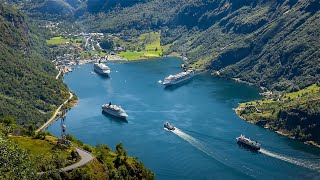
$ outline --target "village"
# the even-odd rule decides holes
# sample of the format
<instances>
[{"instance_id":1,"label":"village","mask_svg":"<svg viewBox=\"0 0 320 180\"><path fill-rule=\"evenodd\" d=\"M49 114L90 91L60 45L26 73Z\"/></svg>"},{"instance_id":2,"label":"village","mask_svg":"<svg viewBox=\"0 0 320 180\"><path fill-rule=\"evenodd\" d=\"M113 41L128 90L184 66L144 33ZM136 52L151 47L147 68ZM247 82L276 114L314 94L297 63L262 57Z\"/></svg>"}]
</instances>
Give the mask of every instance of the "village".
<instances>
[{"instance_id":1,"label":"village","mask_svg":"<svg viewBox=\"0 0 320 180\"><path fill-rule=\"evenodd\" d=\"M51 50L55 56L52 61L55 64L56 68L60 73L64 74L72 71L73 67L76 65L87 63L101 62L114 61L127 61L127 59L117 55L121 52L125 51L125 48L118 46L113 47L110 43L115 38L121 37L123 35L120 33L116 34L106 33L88 33L80 32L76 31L72 33L68 33L58 28L59 23L47 22L44 27L48 29L57 36L50 38L47 42L49 45ZM106 42L104 46L101 45L102 42ZM110 45L106 44L109 43Z\"/></svg>"}]
</instances>

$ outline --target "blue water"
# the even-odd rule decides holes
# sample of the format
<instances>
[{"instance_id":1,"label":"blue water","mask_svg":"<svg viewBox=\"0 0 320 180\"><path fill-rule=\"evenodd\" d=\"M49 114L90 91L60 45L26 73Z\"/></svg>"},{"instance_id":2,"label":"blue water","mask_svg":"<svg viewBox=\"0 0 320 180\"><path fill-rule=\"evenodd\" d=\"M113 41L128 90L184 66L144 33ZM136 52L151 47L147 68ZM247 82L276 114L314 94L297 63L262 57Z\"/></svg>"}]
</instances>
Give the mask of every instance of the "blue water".
<instances>
[{"instance_id":1,"label":"blue water","mask_svg":"<svg viewBox=\"0 0 320 180\"><path fill-rule=\"evenodd\" d=\"M233 110L239 102L260 98L256 88L224 79L214 77L207 73L199 74L190 81L180 86L165 89L158 81L169 75L180 72L181 60L174 58L166 58L130 63L109 63L111 70L111 78L103 78L92 71L92 63L75 67L74 71L65 76L65 82L69 87L79 98L79 103L67 113L67 131L84 142L91 145L106 144L113 148L119 143L123 143L130 155L139 158L149 168L156 173L156 179L274 179L278 178L287 179L300 179L305 178L318 179L320 170L318 160L320 153L318 149L279 135L275 133L244 121L237 117ZM114 104L121 105L127 112L129 116L128 123L101 113L101 105L110 101ZM238 146L235 142L235 138L242 133L261 142L264 149L259 153L249 151ZM163 129L164 121L169 121L178 128L174 133ZM48 128L54 135L59 135L59 123L57 122Z\"/></svg>"}]
</instances>

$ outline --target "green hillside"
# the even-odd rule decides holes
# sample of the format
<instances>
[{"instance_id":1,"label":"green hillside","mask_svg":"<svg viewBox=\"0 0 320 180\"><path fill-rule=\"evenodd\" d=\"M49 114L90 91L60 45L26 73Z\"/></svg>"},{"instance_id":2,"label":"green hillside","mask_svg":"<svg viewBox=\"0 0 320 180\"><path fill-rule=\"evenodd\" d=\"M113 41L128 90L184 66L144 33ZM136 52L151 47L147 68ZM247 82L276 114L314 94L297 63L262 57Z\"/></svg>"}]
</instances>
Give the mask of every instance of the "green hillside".
<instances>
[{"instance_id":1,"label":"green hillside","mask_svg":"<svg viewBox=\"0 0 320 180\"><path fill-rule=\"evenodd\" d=\"M161 45L172 44L167 54L177 52L187 56L192 67L214 71L219 71L220 75L226 77L240 78L260 86L264 86L270 89L291 91L306 87L314 83L319 79L319 54L319 12L320 8L319 1L313 0L305 1L289 0L277 0L273 1L259 0L255 1L251 0L242 1L234 0L214 0L210 1L200 0L171 0L167 1L157 0L153 0L143 3L139 3L132 6L112 11L100 11L99 16L84 16L82 21L84 27L89 27L92 31L111 32L117 32L124 31L127 35L134 29L142 32L161 30Z\"/></svg>"},{"instance_id":2,"label":"green hillside","mask_svg":"<svg viewBox=\"0 0 320 180\"><path fill-rule=\"evenodd\" d=\"M72 180L81 179L155 179L154 174L149 170L137 159L129 156L120 143L117 147L114 153L107 145L100 145L96 147L86 145L72 137L71 135L67 135L67 139L73 142L70 147L62 145L58 143L58 138L52 136L46 132L40 132L36 133L34 127L42 124L49 119L55 109L68 98L69 91L65 85L59 80L55 79L57 71L49 60L52 54L48 51L47 43L43 36L47 33L38 28L38 26L27 22L27 18L18 11L0 3L0 47L0 80L1 78L0 90L0 179L68 179ZM61 172L55 170L78 162L81 158L75 150L75 145L91 152L95 157L93 161L81 167L68 172ZM54 44L64 40L60 37L51 39L48 43ZM36 172L50 171L50 173L36 174Z\"/></svg>"},{"instance_id":3,"label":"green hillside","mask_svg":"<svg viewBox=\"0 0 320 180\"><path fill-rule=\"evenodd\" d=\"M125 49L127 51L119 53L119 57L120 55L128 60L137 60L149 58L161 57L163 53L163 49L160 44L160 40L161 32L152 32L150 33L146 33L142 34L138 37L133 37L130 39L125 41L118 38L114 38L114 44L119 46Z\"/></svg>"},{"instance_id":4,"label":"green hillside","mask_svg":"<svg viewBox=\"0 0 320 180\"><path fill-rule=\"evenodd\" d=\"M320 76L320 0L310 0L303 1L293 0L246 0L242 1L236 0L152 0L138 3L131 6L108 11L101 9L98 14L94 13L84 16L77 21L91 31L110 32L122 32L128 36L132 34L161 31L161 47L165 47L164 55L175 54L186 56L190 67L200 70L208 70L219 76L239 79L274 92L281 95L281 101L272 100L276 97L268 97L258 104L257 108L263 112L251 112L246 110L239 113L243 117L258 124L265 125L275 130L279 130L304 141L312 140L319 143L319 124L318 120L320 111L319 93L309 93L298 98L289 97L305 91L314 84L319 84ZM288 93L289 99L282 95Z\"/></svg>"},{"instance_id":5,"label":"green hillside","mask_svg":"<svg viewBox=\"0 0 320 180\"><path fill-rule=\"evenodd\" d=\"M0 103L2 104L0 108L0 117L7 116L11 116L15 118L20 125L27 126L30 124L39 125L46 121L51 115L53 111L59 105L68 98L68 90L63 83L55 80L55 75L58 73L49 60L44 58L47 52L45 44L46 42L37 33L33 27L25 22L25 17L15 10L7 8L0 4L0 31L4 33L0 33L0 77L1 81L0 88Z\"/></svg>"},{"instance_id":6,"label":"green hillside","mask_svg":"<svg viewBox=\"0 0 320 180\"><path fill-rule=\"evenodd\" d=\"M249 121L254 123L280 132L292 137L305 141L314 141L320 145L320 137L319 133L320 129L320 87L315 84L296 92L290 93L286 93L276 94L272 96L274 98L264 99L257 101L248 102L240 104L237 110L237 114Z\"/></svg>"}]
</instances>

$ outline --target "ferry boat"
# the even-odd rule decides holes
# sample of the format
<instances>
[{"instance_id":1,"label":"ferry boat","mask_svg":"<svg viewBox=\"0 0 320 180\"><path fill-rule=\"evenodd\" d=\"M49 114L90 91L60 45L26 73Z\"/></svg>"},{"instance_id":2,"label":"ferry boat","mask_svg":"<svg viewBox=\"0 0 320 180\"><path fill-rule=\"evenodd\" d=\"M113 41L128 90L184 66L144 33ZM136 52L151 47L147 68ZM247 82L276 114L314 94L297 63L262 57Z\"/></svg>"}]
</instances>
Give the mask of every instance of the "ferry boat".
<instances>
[{"instance_id":1,"label":"ferry boat","mask_svg":"<svg viewBox=\"0 0 320 180\"><path fill-rule=\"evenodd\" d=\"M109 75L110 71L110 68L106 65L102 63L98 62L100 63L94 63L94 71L102 75Z\"/></svg>"},{"instance_id":2,"label":"ferry boat","mask_svg":"<svg viewBox=\"0 0 320 180\"><path fill-rule=\"evenodd\" d=\"M121 119L125 119L129 116L127 114L120 106L112 105L111 102L108 104L106 104L102 105L103 112L107 113L108 114L112 115L116 117L123 118Z\"/></svg>"},{"instance_id":3,"label":"ferry boat","mask_svg":"<svg viewBox=\"0 0 320 180\"><path fill-rule=\"evenodd\" d=\"M175 130L175 126L174 128L169 122L166 122L164 125L165 128L171 131Z\"/></svg>"},{"instance_id":4,"label":"ferry boat","mask_svg":"<svg viewBox=\"0 0 320 180\"><path fill-rule=\"evenodd\" d=\"M174 75L170 75L164 79L163 84L163 85L168 86L177 84L192 78L194 76L194 72L191 70L187 70L187 71L179 73L179 74Z\"/></svg>"},{"instance_id":5,"label":"ferry boat","mask_svg":"<svg viewBox=\"0 0 320 180\"><path fill-rule=\"evenodd\" d=\"M238 144L246 146L246 147L256 151L260 150L260 148L261 144L256 141L251 140L250 138L246 138L245 136L241 134L240 136L236 138Z\"/></svg>"}]
</instances>

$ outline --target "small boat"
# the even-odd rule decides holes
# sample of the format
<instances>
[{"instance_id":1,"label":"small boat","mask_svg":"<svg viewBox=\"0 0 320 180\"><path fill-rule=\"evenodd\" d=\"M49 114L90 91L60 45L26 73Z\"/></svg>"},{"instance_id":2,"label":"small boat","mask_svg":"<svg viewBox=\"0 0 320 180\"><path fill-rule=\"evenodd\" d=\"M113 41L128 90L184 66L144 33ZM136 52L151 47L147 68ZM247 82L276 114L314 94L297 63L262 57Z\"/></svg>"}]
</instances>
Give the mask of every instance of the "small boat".
<instances>
[{"instance_id":1,"label":"small boat","mask_svg":"<svg viewBox=\"0 0 320 180\"><path fill-rule=\"evenodd\" d=\"M171 131L175 130L175 126L174 128L169 122L166 122L164 125L165 128Z\"/></svg>"},{"instance_id":2,"label":"small boat","mask_svg":"<svg viewBox=\"0 0 320 180\"><path fill-rule=\"evenodd\" d=\"M246 138L245 136L241 134L240 136L236 138L238 144L241 145L242 145L248 148L256 151L260 150L260 148L261 144L256 141L251 140L250 138Z\"/></svg>"}]
</instances>

